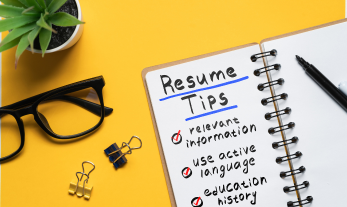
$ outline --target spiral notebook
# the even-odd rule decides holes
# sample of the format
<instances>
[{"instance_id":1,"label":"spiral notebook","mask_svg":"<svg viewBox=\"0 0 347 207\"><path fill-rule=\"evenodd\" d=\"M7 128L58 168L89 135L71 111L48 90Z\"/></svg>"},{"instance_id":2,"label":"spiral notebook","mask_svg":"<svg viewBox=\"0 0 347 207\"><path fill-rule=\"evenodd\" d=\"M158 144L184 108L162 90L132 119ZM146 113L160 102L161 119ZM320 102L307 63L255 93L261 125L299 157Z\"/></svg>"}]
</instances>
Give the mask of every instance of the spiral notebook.
<instances>
[{"instance_id":1,"label":"spiral notebook","mask_svg":"<svg viewBox=\"0 0 347 207\"><path fill-rule=\"evenodd\" d=\"M335 84L347 80L347 63L344 58L347 53L347 19L263 40L260 45L255 43L144 69L142 74L150 108L160 154L172 206L306 206L343 206L347 182L343 175L346 169L343 162L347 140L344 135L344 126L347 121L347 113L307 76L295 59L295 55L300 55L313 64Z\"/></svg>"}]
</instances>

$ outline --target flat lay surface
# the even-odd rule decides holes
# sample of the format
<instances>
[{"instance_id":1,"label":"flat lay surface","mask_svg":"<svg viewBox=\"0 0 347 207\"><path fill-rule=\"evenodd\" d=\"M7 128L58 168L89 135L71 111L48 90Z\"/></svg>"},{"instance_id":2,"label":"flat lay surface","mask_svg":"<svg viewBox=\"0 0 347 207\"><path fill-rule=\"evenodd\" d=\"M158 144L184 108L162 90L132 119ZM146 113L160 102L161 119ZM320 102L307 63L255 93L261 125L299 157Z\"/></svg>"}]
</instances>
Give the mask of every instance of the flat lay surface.
<instances>
[{"instance_id":1,"label":"flat lay surface","mask_svg":"<svg viewBox=\"0 0 347 207\"><path fill-rule=\"evenodd\" d=\"M345 0L321 1L247 1L177 1L173 2L155 1L116 1L106 0L102 3L89 0L80 0L83 17L85 22L83 34L78 43L70 49L52 54L48 54L42 59L41 54L32 54L26 50L21 57L17 69L14 68L15 58L15 48L2 53L1 105L4 106L55 88L86 79L102 75L106 83L102 93L105 106L113 108L113 113L106 117L99 129L87 136L71 141L60 141L49 136L37 125L32 115L22 117L25 130L25 146L15 159L1 164L1 186L0 205L5 207L10 206L81 206L111 205L124 206L170 206L170 202L142 78L141 71L147 67L216 51L253 42L259 43L262 39L345 18ZM141 149L136 150L130 155L126 155L128 162L116 170L103 151L115 142L120 146L122 142L128 142L133 135L140 137L143 144ZM89 184L94 185L91 197L89 201L68 194L70 181L77 179L75 173L81 171L83 161L92 161L95 165L95 170L90 174ZM138 145L137 139L130 144ZM3 32L2 37L6 36L8 32Z\"/></svg>"}]
</instances>

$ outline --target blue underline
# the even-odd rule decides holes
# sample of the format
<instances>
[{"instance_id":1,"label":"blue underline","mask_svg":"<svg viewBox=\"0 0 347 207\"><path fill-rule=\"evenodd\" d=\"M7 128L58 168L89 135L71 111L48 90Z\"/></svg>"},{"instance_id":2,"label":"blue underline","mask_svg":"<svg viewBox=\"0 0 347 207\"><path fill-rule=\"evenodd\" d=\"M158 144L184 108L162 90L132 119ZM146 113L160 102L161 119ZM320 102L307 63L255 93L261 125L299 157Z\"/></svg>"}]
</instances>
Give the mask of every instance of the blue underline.
<instances>
[{"instance_id":1,"label":"blue underline","mask_svg":"<svg viewBox=\"0 0 347 207\"><path fill-rule=\"evenodd\" d=\"M227 82L213 86L203 88L190 91L186 92L173 95L160 99L158 100L162 101L179 96L180 96L193 93L200 91L208 90L211 89L220 87L231 84L243 81L244 80L246 80L250 77L246 76L232 81Z\"/></svg>"},{"instance_id":2,"label":"blue underline","mask_svg":"<svg viewBox=\"0 0 347 207\"><path fill-rule=\"evenodd\" d=\"M196 116L190 117L186 119L185 120L185 121L189 121L190 120L195 119L206 116L217 113L228 110L233 109L238 107L239 106L236 105L232 106L216 110L202 114Z\"/></svg>"}]
</instances>

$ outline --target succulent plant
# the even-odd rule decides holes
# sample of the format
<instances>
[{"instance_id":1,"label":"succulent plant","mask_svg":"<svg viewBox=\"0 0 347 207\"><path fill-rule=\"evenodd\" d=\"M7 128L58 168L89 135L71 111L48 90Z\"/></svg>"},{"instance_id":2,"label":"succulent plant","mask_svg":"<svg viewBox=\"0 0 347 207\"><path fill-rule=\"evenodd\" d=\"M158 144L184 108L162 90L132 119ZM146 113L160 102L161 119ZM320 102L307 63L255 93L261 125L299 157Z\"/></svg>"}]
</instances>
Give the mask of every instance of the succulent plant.
<instances>
[{"instance_id":1,"label":"succulent plant","mask_svg":"<svg viewBox=\"0 0 347 207\"><path fill-rule=\"evenodd\" d=\"M52 34L57 32L52 28L52 24L58 26L64 27L71 26L75 26L79 24L85 24L66 12L55 12L68 0L0 0L4 4L0 6L0 17L6 18L0 21L0 32L10 31L8 35L0 42L0 52L2 52L18 45L15 56L15 69L17 66L19 58L30 44L31 51L34 52L34 41L38 36L42 52L42 56L44 56L50 42Z\"/></svg>"}]
</instances>

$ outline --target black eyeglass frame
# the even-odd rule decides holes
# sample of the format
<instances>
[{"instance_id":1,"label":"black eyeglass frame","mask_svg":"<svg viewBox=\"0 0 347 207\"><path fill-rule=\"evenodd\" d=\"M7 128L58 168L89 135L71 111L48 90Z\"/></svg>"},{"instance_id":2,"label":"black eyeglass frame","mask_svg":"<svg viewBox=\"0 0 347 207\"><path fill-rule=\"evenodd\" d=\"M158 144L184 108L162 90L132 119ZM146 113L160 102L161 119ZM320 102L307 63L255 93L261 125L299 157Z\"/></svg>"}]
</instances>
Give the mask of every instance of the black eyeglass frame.
<instances>
[{"instance_id":1,"label":"black eyeglass frame","mask_svg":"<svg viewBox=\"0 0 347 207\"><path fill-rule=\"evenodd\" d=\"M23 100L10 105L5 106L0 108L0 115L7 114L13 116L17 122L20 133L21 143L18 149L10 155L0 158L0 162L7 160L15 156L23 149L25 141L25 131L23 122L21 117L29 114L33 114L34 118L37 123L46 133L55 138L60 139L70 139L79 137L87 134L97 129L102 123L104 119L105 115L109 115L113 110L112 108L106 107L104 105L102 90L105 85L105 80L104 82L103 76L99 76L93 78L81 81L57 88ZM93 127L83 132L77 134L65 136L54 133L47 124L43 118L43 121L40 117L40 113L36 110L38 106L42 101L50 99L61 99L69 101L74 103L96 114L101 116L99 122ZM92 88L96 91L101 105L74 97L64 96L65 94L81 90L86 88Z\"/></svg>"}]
</instances>

